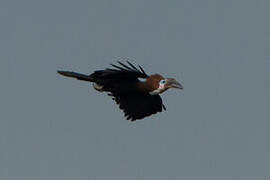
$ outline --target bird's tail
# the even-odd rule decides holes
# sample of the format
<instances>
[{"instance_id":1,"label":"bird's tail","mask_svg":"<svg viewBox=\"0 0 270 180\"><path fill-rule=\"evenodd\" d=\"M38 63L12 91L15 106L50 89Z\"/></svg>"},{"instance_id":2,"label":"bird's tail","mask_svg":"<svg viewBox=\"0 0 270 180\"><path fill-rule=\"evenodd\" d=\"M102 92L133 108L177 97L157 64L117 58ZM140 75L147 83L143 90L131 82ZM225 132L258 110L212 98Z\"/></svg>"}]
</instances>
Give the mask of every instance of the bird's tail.
<instances>
[{"instance_id":1,"label":"bird's tail","mask_svg":"<svg viewBox=\"0 0 270 180\"><path fill-rule=\"evenodd\" d=\"M79 80L87 81L92 82L94 81L92 77L90 75L86 75L74 72L68 71L57 71L58 73L64 76L69 77L75 78Z\"/></svg>"}]
</instances>

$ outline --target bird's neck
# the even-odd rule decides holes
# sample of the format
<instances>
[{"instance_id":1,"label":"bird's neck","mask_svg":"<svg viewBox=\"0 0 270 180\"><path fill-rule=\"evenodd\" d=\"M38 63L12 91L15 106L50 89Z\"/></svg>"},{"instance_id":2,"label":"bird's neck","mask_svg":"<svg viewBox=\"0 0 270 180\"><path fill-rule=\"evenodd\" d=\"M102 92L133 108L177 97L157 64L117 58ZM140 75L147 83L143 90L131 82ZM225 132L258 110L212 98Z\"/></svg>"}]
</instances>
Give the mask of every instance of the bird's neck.
<instances>
[{"instance_id":1,"label":"bird's neck","mask_svg":"<svg viewBox=\"0 0 270 180\"><path fill-rule=\"evenodd\" d=\"M148 81L140 81L142 82L138 82L137 87L139 91L146 93L148 93L154 90L155 89L151 86L152 85L146 82Z\"/></svg>"}]
</instances>

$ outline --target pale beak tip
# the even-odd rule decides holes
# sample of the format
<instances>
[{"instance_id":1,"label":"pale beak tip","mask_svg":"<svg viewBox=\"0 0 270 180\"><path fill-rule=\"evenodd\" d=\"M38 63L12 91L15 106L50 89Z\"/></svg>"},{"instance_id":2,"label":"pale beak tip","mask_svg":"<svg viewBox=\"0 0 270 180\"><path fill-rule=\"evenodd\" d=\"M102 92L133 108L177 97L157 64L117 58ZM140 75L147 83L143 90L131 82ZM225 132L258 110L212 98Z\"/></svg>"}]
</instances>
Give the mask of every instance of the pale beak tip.
<instances>
[{"instance_id":1,"label":"pale beak tip","mask_svg":"<svg viewBox=\"0 0 270 180\"><path fill-rule=\"evenodd\" d=\"M174 88L181 89L182 91L183 87L182 84L179 83L179 82L172 78L170 78L169 81L169 83L173 89Z\"/></svg>"},{"instance_id":2,"label":"pale beak tip","mask_svg":"<svg viewBox=\"0 0 270 180\"><path fill-rule=\"evenodd\" d=\"M175 86L175 87L182 90L184 89L182 85L179 83Z\"/></svg>"}]
</instances>

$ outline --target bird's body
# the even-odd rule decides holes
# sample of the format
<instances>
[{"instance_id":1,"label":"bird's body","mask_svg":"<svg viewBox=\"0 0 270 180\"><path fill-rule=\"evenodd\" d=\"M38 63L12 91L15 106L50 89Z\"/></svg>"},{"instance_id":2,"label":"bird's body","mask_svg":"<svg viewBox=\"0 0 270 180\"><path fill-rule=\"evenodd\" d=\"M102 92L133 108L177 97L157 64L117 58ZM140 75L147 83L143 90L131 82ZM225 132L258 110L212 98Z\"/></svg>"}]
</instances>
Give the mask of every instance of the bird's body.
<instances>
[{"instance_id":1,"label":"bird's body","mask_svg":"<svg viewBox=\"0 0 270 180\"><path fill-rule=\"evenodd\" d=\"M113 97L113 99L119 106L119 108L123 110L125 115L127 119L133 121L138 120L156 113L166 109L164 105L163 106L162 100L159 94L165 91L170 88L177 88L182 89L182 85L175 80L171 78L164 79L160 74L156 74L149 76L147 75L141 66L139 66L139 69L127 61L127 65L118 61L119 65L110 64L115 68L108 68L104 70L99 70L89 75L82 74L68 71L58 71L58 73L64 76L75 78L79 80L88 81L93 83L93 87L98 91L103 92L108 92L108 95ZM147 79L145 81L140 81L139 78Z\"/></svg>"}]
</instances>

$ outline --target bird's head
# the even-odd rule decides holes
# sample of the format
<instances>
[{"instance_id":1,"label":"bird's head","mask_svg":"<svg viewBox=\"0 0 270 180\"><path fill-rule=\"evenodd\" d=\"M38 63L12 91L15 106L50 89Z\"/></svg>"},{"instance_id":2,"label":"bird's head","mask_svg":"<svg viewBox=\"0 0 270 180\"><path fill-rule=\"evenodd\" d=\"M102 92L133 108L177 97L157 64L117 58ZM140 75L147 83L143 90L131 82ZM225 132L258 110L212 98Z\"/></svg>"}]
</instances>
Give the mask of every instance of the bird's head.
<instances>
[{"instance_id":1,"label":"bird's head","mask_svg":"<svg viewBox=\"0 0 270 180\"><path fill-rule=\"evenodd\" d=\"M154 75L149 76L146 81L146 82L151 88L150 94L153 95L160 94L169 89L170 88L184 89L183 88L183 87L179 82L172 78L165 78L162 76L158 74L154 74Z\"/></svg>"}]
</instances>

